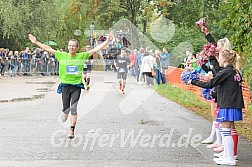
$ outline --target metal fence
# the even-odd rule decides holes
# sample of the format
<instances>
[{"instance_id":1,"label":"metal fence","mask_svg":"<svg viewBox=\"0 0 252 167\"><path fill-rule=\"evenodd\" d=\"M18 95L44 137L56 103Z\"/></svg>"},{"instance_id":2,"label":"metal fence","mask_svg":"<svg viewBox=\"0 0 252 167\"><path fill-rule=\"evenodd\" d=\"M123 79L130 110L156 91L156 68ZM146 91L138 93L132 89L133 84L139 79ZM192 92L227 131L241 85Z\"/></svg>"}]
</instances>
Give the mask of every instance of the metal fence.
<instances>
[{"instance_id":1,"label":"metal fence","mask_svg":"<svg viewBox=\"0 0 252 167\"><path fill-rule=\"evenodd\" d=\"M55 58L51 57L50 58L46 58L40 59L41 58L22 59L18 58L16 59L2 58L0 67L1 75L13 76L20 75L56 75L58 74L58 70L59 64L57 60Z\"/></svg>"},{"instance_id":2,"label":"metal fence","mask_svg":"<svg viewBox=\"0 0 252 167\"><path fill-rule=\"evenodd\" d=\"M39 58L23 59L17 58L19 59L14 59L2 58L2 60L0 66L0 73L2 76L6 76L27 75L58 75L59 65L58 61L53 57L49 57L51 58ZM115 65L114 63L114 59L93 59L92 63L92 67L96 70L112 71L116 71Z\"/></svg>"}]
</instances>

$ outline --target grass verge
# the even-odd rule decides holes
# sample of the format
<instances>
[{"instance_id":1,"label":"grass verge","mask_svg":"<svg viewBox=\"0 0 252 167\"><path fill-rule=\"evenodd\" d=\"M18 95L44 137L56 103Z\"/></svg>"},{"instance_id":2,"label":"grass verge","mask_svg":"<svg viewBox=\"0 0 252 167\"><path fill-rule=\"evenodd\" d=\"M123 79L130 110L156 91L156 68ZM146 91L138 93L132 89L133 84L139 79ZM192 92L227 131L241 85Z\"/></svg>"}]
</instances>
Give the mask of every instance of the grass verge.
<instances>
[{"instance_id":1,"label":"grass verge","mask_svg":"<svg viewBox=\"0 0 252 167\"><path fill-rule=\"evenodd\" d=\"M157 86L156 91L161 95L177 103L186 108L211 121L211 117L210 102L207 101L200 98L193 93L193 92L178 88L170 84L162 84ZM244 114L244 120L241 122L236 123L236 128L239 134L245 138L252 142L252 106L249 106L249 110L247 114Z\"/></svg>"}]
</instances>

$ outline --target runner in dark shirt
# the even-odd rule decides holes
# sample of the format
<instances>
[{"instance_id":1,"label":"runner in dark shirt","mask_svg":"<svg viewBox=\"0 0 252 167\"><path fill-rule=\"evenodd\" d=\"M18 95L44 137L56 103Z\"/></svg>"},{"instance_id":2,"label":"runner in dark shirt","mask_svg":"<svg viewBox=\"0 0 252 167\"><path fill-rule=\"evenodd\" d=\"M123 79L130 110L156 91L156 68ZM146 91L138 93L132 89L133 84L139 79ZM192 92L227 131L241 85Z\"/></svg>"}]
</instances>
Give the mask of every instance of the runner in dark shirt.
<instances>
[{"instance_id":1,"label":"runner in dark shirt","mask_svg":"<svg viewBox=\"0 0 252 167\"><path fill-rule=\"evenodd\" d=\"M83 77L86 90L89 90L90 88L91 72L92 65L91 61L93 60L93 56L90 56L88 60L87 59L84 65L83 72ZM87 45L86 47L86 51L90 50L90 45Z\"/></svg>"},{"instance_id":2,"label":"runner in dark shirt","mask_svg":"<svg viewBox=\"0 0 252 167\"><path fill-rule=\"evenodd\" d=\"M129 66L130 66L130 60L127 56L126 52L126 48L122 48L121 50L121 54L115 61L115 63L117 71L117 77L120 87L118 88L122 91L123 95L125 93L124 90L126 84L126 80ZM123 79L123 83L122 81Z\"/></svg>"}]
</instances>

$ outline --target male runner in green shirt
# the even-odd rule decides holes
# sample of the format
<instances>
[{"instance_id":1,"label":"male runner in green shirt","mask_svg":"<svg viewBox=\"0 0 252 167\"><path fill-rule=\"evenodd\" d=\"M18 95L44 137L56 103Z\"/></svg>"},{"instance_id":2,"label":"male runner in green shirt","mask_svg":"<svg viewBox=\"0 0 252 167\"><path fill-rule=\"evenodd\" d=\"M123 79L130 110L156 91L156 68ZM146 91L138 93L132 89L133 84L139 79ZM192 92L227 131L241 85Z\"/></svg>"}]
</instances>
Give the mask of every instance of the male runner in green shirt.
<instances>
[{"instance_id":1,"label":"male runner in green shirt","mask_svg":"<svg viewBox=\"0 0 252 167\"><path fill-rule=\"evenodd\" d=\"M68 43L68 53L64 52L56 51L51 47L41 43L41 42L37 41L36 37L31 34L29 36L30 41L42 49L51 53L54 54L56 58L59 62L59 70L60 88L62 88L62 99L63 107L62 120L64 123L67 119L71 110L71 126L69 135L69 139L74 137L74 131L77 120L77 107L78 101L80 97L81 92L81 88L84 88L82 81L82 72L85 61L96 52L97 52L106 46L114 37L113 32L110 32L106 41L92 49L86 52L77 53L79 46L79 42L74 39L70 39Z\"/></svg>"}]
</instances>

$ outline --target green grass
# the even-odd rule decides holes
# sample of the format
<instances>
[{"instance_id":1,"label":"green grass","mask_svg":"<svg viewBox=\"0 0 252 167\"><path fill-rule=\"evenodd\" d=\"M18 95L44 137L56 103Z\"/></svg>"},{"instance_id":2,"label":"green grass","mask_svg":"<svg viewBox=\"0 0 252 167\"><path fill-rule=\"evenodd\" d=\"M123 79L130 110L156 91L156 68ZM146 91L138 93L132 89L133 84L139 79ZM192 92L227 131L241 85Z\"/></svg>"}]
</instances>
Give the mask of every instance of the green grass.
<instances>
[{"instance_id":1,"label":"green grass","mask_svg":"<svg viewBox=\"0 0 252 167\"><path fill-rule=\"evenodd\" d=\"M248 110L248 114L246 115L244 115L244 120L245 118L244 122L240 122L236 123L236 128L239 133L247 139L251 141L252 143L252 105L250 105Z\"/></svg>"},{"instance_id":2,"label":"green grass","mask_svg":"<svg viewBox=\"0 0 252 167\"><path fill-rule=\"evenodd\" d=\"M212 121L211 115L210 102L207 101L200 98L193 93L193 92L178 88L170 84L161 84L156 87L156 91L161 95L169 99L194 112L208 120ZM247 139L252 142L252 106L249 106L249 109L248 114L244 115L244 121L242 122L236 123L236 128L239 134Z\"/></svg>"}]
</instances>

